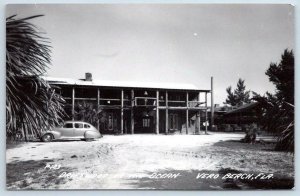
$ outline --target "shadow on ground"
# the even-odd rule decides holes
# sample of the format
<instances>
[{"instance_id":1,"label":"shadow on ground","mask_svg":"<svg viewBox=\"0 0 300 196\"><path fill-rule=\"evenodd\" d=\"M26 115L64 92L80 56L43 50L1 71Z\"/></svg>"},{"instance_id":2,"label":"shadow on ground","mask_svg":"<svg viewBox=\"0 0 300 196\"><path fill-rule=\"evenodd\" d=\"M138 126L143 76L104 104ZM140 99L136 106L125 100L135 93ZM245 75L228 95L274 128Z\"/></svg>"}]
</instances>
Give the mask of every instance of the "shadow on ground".
<instances>
[{"instance_id":1,"label":"shadow on ground","mask_svg":"<svg viewBox=\"0 0 300 196\"><path fill-rule=\"evenodd\" d=\"M41 160L37 161L33 160L25 161L14 161L10 163L6 164L6 184L7 190L30 189L53 189L59 187L57 186L67 182L67 178L59 178L59 175L63 172L70 172L71 170L70 168L62 167L58 169L53 169L45 168L48 163L52 164L56 163L52 160L44 159L46 160Z\"/></svg>"},{"instance_id":2,"label":"shadow on ground","mask_svg":"<svg viewBox=\"0 0 300 196\"><path fill-rule=\"evenodd\" d=\"M259 140L254 144L246 143L240 140L228 140L224 141L220 140L220 141L215 143L213 146L223 147L232 149L236 149L253 150L257 150L270 151L274 151L275 146L276 144L275 142L271 142L260 140Z\"/></svg>"},{"instance_id":3,"label":"shadow on ground","mask_svg":"<svg viewBox=\"0 0 300 196\"><path fill-rule=\"evenodd\" d=\"M141 178L132 180L128 184L139 189L153 189L176 190L235 190L260 189L264 190L281 189L292 189L294 186L294 179L285 177L276 176L272 179L240 179L236 180L230 179L222 179L225 175L229 173L234 174L244 173L245 172L229 169L231 168L223 168L217 171L201 170L161 170L155 173L158 174L175 174L180 173L180 176L176 178L167 178L159 179L161 178L153 179L153 173L148 173L149 177L146 177ZM215 179L199 178L197 180L197 175L202 173L218 175L219 177ZM246 172L249 174L254 174L253 176L259 175L256 173ZM151 174L152 178L150 178Z\"/></svg>"}]
</instances>

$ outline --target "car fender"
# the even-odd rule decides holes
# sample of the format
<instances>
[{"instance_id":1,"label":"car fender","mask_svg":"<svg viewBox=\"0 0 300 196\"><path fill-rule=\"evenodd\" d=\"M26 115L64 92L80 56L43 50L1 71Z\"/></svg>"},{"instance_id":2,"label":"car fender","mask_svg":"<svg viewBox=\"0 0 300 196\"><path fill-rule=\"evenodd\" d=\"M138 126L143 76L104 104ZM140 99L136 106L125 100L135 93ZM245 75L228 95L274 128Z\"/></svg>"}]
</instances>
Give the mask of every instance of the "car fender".
<instances>
[{"instance_id":1,"label":"car fender","mask_svg":"<svg viewBox=\"0 0 300 196\"><path fill-rule=\"evenodd\" d=\"M101 134L99 132L91 131L87 131L84 133L84 137L85 139L94 138L100 138Z\"/></svg>"},{"instance_id":2,"label":"car fender","mask_svg":"<svg viewBox=\"0 0 300 196\"><path fill-rule=\"evenodd\" d=\"M61 133L57 131L51 130L53 131L48 131L43 134L43 135L47 134L51 134L54 138L52 139L59 139L61 137Z\"/></svg>"}]
</instances>

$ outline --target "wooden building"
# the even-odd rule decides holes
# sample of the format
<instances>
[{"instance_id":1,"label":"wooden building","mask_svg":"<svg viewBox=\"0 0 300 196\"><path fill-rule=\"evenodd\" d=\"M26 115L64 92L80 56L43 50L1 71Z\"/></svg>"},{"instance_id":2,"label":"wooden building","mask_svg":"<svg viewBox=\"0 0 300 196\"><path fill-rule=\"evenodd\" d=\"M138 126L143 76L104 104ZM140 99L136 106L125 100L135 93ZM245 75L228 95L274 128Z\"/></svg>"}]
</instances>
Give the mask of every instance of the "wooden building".
<instances>
[{"instance_id":1,"label":"wooden building","mask_svg":"<svg viewBox=\"0 0 300 196\"><path fill-rule=\"evenodd\" d=\"M236 124L240 126L245 124L258 123L259 123L260 119L259 118L262 114L261 115L262 110L261 105L257 102L250 102L252 103L247 103L238 107L235 108L230 111L226 112L223 117L223 119L224 123L231 124Z\"/></svg>"},{"instance_id":2,"label":"wooden building","mask_svg":"<svg viewBox=\"0 0 300 196\"><path fill-rule=\"evenodd\" d=\"M69 117L67 120L81 120L76 118L76 105L81 104L88 103L100 108L103 114L103 118L99 119L95 125L103 134L115 134L154 133L158 134L163 133L167 134L171 133L200 134L201 121L207 120L207 96L210 90L203 90L199 89L193 85L187 84L142 83L102 81L93 80L91 73L86 73L85 79L76 79L58 78L44 77L49 84L57 89L66 101L65 110ZM203 100L199 100L201 96Z\"/></svg>"}]
</instances>

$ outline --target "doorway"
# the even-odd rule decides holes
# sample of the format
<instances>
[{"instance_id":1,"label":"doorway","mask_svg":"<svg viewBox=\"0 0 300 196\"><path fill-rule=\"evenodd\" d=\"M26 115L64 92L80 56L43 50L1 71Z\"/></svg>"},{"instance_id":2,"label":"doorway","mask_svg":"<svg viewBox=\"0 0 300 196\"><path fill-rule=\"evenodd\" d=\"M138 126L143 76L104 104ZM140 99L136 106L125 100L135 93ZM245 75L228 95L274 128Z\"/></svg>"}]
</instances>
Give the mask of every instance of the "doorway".
<instances>
[{"instance_id":1,"label":"doorway","mask_svg":"<svg viewBox=\"0 0 300 196\"><path fill-rule=\"evenodd\" d=\"M171 130L175 130L173 131L178 130L179 130L178 115L178 114L171 113L169 116L169 129Z\"/></svg>"}]
</instances>

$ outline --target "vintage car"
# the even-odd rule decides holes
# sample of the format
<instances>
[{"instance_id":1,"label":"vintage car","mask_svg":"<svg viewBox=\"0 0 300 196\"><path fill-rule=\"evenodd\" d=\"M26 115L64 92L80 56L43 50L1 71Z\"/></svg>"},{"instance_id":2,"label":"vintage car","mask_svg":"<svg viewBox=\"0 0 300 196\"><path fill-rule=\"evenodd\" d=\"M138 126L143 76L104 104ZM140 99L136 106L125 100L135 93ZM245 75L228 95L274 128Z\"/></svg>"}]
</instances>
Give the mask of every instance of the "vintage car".
<instances>
[{"instance_id":1,"label":"vintage car","mask_svg":"<svg viewBox=\"0 0 300 196\"><path fill-rule=\"evenodd\" d=\"M100 138L102 137L100 133L95 127L88 123L80 121L66 121L62 126L54 128L53 130L46 131L46 132L42 134L41 139L43 142L49 142L53 140L77 139L79 139L90 140Z\"/></svg>"}]
</instances>

